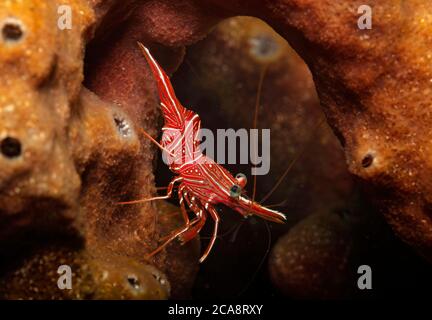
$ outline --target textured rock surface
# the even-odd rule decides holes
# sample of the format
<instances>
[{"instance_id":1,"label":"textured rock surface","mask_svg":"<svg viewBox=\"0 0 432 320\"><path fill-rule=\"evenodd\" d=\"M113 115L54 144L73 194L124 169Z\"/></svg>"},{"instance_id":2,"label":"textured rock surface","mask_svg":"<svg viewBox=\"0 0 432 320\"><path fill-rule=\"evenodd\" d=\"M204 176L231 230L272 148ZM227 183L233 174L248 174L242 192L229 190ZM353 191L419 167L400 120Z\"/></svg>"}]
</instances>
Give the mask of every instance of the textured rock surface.
<instances>
[{"instance_id":1,"label":"textured rock surface","mask_svg":"<svg viewBox=\"0 0 432 320\"><path fill-rule=\"evenodd\" d=\"M429 123L428 103L431 92L429 88L430 72L428 66L430 53L427 45L430 26L428 15L431 5L419 0L406 3L393 0L372 1L374 26L372 30L359 30L357 26L359 2L355 1L334 2L328 1L321 2L298 0L270 1L234 1L210 0L200 2L204 8L221 8L226 15L254 15L265 20L289 41L310 67L328 120L344 147L346 159L351 172L363 179L396 233L426 256L431 254L432 225L429 211L431 188L428 177L428 137L426 129ZM194 37L186 32L186 42ZM175 28L176 39L181 28Z\"/></svg>"},{"instance_id":2,"label":"textured rock surface","mask_svg":"<svg viewBox=\"0 0 432 320\"><path fill-rule=\"evenodd\" d=\"M426 132L430 122L429 102L431 97L429 60L430 50L427 45L431 25L428 19L431 5L423 1L412 1L405 3L390 0L372 2L374 26L372 30L357 30L357 2L351 1L341 3L294 1L276 1L269 5L272 17L278 19L279 31L291 41L311 67L320 97L330 123L342 142L350 171L364 180L369 187L371 196L382 206L384 214L396 233L430 259L432 251L432 226L429 208L431 190L428 148L430 138ZM295 38L295 34L301 35L301 40Z\"/></svg>"},{"instance_id":3,"label":"textured rock surface","mask_svg":"<svg viewBox=\"0 0 432 320\"><path fill-rule=\"evenodd\" d=\"M50 1L42 5L12 1L5 1L0 6L0 19L2 27L2 36L0 50L0 72L2 76L0 80L1 117L3 125L1 129L2 153L1 187L2 191L0 198L1 219L9 222L1 225L8 230L0 233L0 238L15 230L14 225L26 225L39 222L41 215L51 215L53 219L60 218L68 219L77 217L77 201L80 190L80 179L75 167L68 144L67 129L71 116L71 105L77 98L81 89L82 73L82 54L83 44L81 39L92 19L91 10L78 1L74 1L71 5L76 8L83 5L82 14L76 17L77 28L71 31L69 37L75 41L68 42L68 50L63 50L68 40L56 27L56 7L55 2ZM58 214L53 214L48 208L59 207ZM43 200L34 204L33 199Z\"/></svg>"},{"instance_id":4,"label":"textured rock surface","mask_svg":"<svg viewBox=\"0 0 432 320\"><path fill-rule=\"evenodd\" d=\"M353 245L352 236L352 230L350 224L339 215L335 214L316 214L310 216L291 229L288 233L279 239L272 252L270 259L270 272L273 282L283 293L296 298L339 298L348 296L347 283L355 283L354 279L349 279L353 274L349 261Z\"/></svg>"},{"instance_id":5,"label":"textured rock surface","mask_svg":"<svg viewBox=\"0 0 432 320\"><path fill-rule=\"evenodd\" d=\"M90 257L90 262L101 254L122 257L112 262L100 262L107 269L123 270L123 281L131 269L149 280L153 271L141 265L149 246L154 247L161 230L155 204L119 208L115 201L138 196L145 197L154 193L150 144L136 135L135 129L141 125L154 134L158 128L154 89L147 72L134 49L135 40L140 39L150 46L154 42L167 46L181 47L201 39L218 20L231 15L254 15L265 20L287 39L310 67L328 121L343 145L349 170L363 181L397 234L431 260L432 253L431 193L430 138L431 105L430 40L432 4L421 0L402 2L394 0L372 1L374 29L361 31L357 27L359 1L325 1L291 0L262 1L188 0L175 1L159 0L118 2L113 0L70 0L74 15L74 27L66 32L56 29L58 1L3 1L0 5L0 115L3 124L0 132L1 156L0 187L0 237L3 255L8 257L11 243L20 243L30 229L37 233L67 235L82 241L70 254L56 248L39 251L49 266L54 257ZM166 273L173 293L191 285L198 255L193 244L181 255L175 250L162 252L153 262L160 271ZM97 48L90 51L87 85L107 101L103 102L82 87L83 75L84 47L93 34L98 35L94 46L104 45L104 56L95 64L91 54L98 54ZM181 49L160 48L157 56L170 73L175 69L181 57ZM34 298L49 296L33 290L10 295L18 287L11 287L7 296ZM113 298L113 293L102 283L97 298ZM152 291L154 298L166 297L164 286ZM5 280L17 278L13 273L1 270ZM34 262L30 256L25 265L17 268L27 270ZM116 275L108 280L111 284L122 283ZM93 271L91 279L98 279L99 271ZM75 297L88 295L75 293Z\"/></svg>"},{"instance_id":6,"label":"textured rock surface","mask_svg":"<svg viewBox=\"0 0 432 320\"><path fill-rule=\"evenodd\" d=\"M144 90L143 104L135 104L133 92L125 95L129 100L114 99L106 93L104 97L118 105L106 103L82 87L83 75L84 46L92 29L109 9L109 2L104 9L93 11L86 1L71 2L74 28L62 31L57 28L58 1L48 1L43 3L7 1L0 4L0 20L2 24L2 43L0 54L2 73L0 90L2 119L6 123L2 127L1 211L2 267L2 297L34 299L45 298L163 298L187 295L197 268L197 244L192 242L180 252L175 247L158 255L155 261L145 262L145 254L155 248L161 231L173 227L177 220L159 221L167 209L171 214L174 209L153 204L127 207L116 205L117 201L130 197L145 197L154 192L152 169L153 156L149 149L149 141L141 142L134 130L150 122L155 123L156 100L150 92L152 85L147 79L130 77L131 81L140 82L135 91ZM54 280L59 264L71 264L78 283L71 292L66 293L58 289ZM52 243L55 236L68 237L65 247L50 246L46 249L33 249ZM134 292L130 287L129 274L134 274ZM166 279L163 284L154 282L154 273L160 279ZM26 281L31 284L26 289L22 287ZM146 267L147 263L156 265L161 271L152 266ZM74 247L69 243L80 243Z\"/></svg>"},{"instance_id":7,"label":"textured rock surface","mask_svg":"<svg viewBox=\"0 0 432 320\"><path fill-rule=\"evenodd\" d=\"M71 248L59 247L61 248L47 248L39 252L34 252L31 258L24 261L21 267L0 281L0 293L3 298L12 299L144 299L165 299L169 297L170 291L169 283L165 275L153 267L122 256L101 256L97 258L87 255L82 251L76 251ZM58 290L58 282L60 275L57 271L60 265L70 266L72 270L72 290Z\"/></svg>"}]
</instances>

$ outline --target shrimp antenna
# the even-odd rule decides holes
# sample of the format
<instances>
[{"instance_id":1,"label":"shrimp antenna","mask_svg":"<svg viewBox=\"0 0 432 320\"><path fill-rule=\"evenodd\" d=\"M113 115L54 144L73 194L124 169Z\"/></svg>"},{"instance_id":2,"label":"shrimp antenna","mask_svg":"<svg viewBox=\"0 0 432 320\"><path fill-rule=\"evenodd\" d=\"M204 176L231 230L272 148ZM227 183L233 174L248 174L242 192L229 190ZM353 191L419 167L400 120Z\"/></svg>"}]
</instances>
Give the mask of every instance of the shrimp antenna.
<instances>
[{"instance_id":1,"label":"shrimp antenna","mask_svg":"<svg viewBox=\"0 0 432 320\"><path fill-rule=\"evenodd\" d=\"M158 142L149 134L143 129L141 128L139 128L141 133L152 142L162 150L175 157L175 154L170 151L164 147Z\"/></svg>"},{"instance_id":2,"label":"shrimp antenna","mask_svg":"<svg viewBox=\"0 0 432 320\"><path fill-rule=\"evenodd\" d=\"M266 250L260 262L254 272L252 276L248 282L243 288L240 292L238 292L237 296L240 296L248 290L256 278L260 269L261 269L269 253L270 253L272 241L271 231L268 223L266 220L262 220L265 224L267 232L267 243Z\"/></svg>"},{"instance_id":3,"label":"shrimp antenna","mask_svg":"<svg viewBox=\"0 0 432 320\"><path fill-rule=\"evenodd\" d=\"M309 143L306 143L302 149L297 155L290 163L285 171L278 180L273 187L262 199L260 203L262 204L263 203L270 197L283 181L297 161L302 157L307 150L307 148L312 142L314 137L318 130L317 130L325 121L325 119L323 119L317 123L318 124L314 126L312 134L308 142Z\"/></svg>"},{"instance_id":4,"label":"shrimp antenna","mask_svg":"<svg viewBox=\"0 0 432 320\"><path fill-rule=\"evenodd\" d=\"M253 129L256 129L257 127L259 108L260 103L263 84L268 65L266 64L261 68L260 75L258 85L256 98L255 103L255 110L253 124ZM256 193L257 177L258 176L254 175L253 182L253 187L252 202L255 201ZM253 150L254 162L256 162L257 155L257 151L253 145L252 143Z\"/></svg>"}]
</instances>

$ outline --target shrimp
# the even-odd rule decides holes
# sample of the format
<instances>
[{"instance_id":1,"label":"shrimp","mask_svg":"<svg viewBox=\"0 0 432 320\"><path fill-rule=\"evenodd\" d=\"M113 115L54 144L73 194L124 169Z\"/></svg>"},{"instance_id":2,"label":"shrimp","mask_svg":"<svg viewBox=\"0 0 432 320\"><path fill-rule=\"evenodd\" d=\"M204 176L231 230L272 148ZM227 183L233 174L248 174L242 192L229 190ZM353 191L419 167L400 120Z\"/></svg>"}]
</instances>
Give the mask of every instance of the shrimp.
<instances>
[{"instance_id":1,"label":"shrimp","mask_svg":"<svg viewBox=\"0 0 432 320\"><path fill-rule=\"evenodd\" d=\"M138 43L149 65L156 82L164 121L163 132L160 144L142 129L142 133L160 148L168 161L169 169L176 175L168 185L166 195L137 200L123 202L119 204L132 204L171 198L176 184L179 203L185 225L172 233L163 244L149 254L148 258L159 252L172 241L178 237L184 244L198 235L209 217L213 220L214 224L213 232L208 245L200 259L200 264L207 258L217 238L220 219L219 215L214 206L218 204L224 204L244 216L255 215L267 220L278 223L283 223L286 219L285 215L280 212L264 207L247 196L244 189L247 182L246 176L240 173L234 177L228 170L203 153L199 147L199 133L201 125L201 121L198 114L184 107L177 98L168 76L143 44ZM195 217L191 221L186 211L186 206L194 213Z\"/></svg>"}]
</instances>

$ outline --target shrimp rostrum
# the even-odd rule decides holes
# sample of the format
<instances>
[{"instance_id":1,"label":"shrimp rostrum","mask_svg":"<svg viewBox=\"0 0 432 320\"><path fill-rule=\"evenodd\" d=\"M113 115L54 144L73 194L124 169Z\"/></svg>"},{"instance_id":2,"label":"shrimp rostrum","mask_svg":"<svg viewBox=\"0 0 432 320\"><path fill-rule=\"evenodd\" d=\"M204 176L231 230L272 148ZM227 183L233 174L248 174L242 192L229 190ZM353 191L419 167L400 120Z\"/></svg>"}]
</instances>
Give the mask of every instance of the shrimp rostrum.
<instances>
[{"instance_id":1,"label":"shrimp rostrum","mask_svg":"<svg viewBox=\"0 0 432 320\"><path fill-rule=\"evenodd\" d=\"M199 134L201 122L198 114L182 106L175 94L169 78L164 71L143 44L138 43L149 65L156 82L162 111L164 119L164 125L162 129L162 136L160 144L143 130L143 134L161 148L165 161L175 176L168 186L166 195L144 199L122 202L120 204L130 204L170 198L173 194L176 186L181 211L185 225L174 232L155 250L148 255L152 256L161 250L173 240L179 238L184 244L197 236L203 227L209 216L214 222L213 232L208 245L199 262L204 261L210 252L217 237L220 219L219 214L215 208L216 204L223 204L233 209L244 216L255 215L271 221L280 223L287 219L282 213L265 207L247 197L244 190L246 183L246 178L243 174L239 174L235 177L226 169L201 152ZM187 211L187 207L193 212L194 218L190 219Z\"/></svg>"}]
</instances>

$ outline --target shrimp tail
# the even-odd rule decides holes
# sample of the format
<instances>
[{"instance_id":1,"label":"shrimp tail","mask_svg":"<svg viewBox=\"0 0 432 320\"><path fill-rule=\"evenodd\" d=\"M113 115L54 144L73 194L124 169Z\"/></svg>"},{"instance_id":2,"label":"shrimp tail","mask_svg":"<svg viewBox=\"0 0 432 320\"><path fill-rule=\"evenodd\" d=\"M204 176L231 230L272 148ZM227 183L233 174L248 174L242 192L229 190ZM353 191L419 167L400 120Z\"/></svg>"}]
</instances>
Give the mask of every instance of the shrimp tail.
<instances>
[{"instance_id":1,"label":"shrimp tail","mask_svg":"<svg viewBox=\"0 0 432 320\"><path fill-rule=\"evenodd\" d=\"M140 42L137 43L140 48L149 65L155 79L156 79L158 92L161 103L161 108L164 116L165 122L166 127L178 128L182 128L184 125L185 114L187 110L181 104L177 98L169 78L168 76L151 54L148 48L147 48Z\"/></svg>"}]
</instances>

